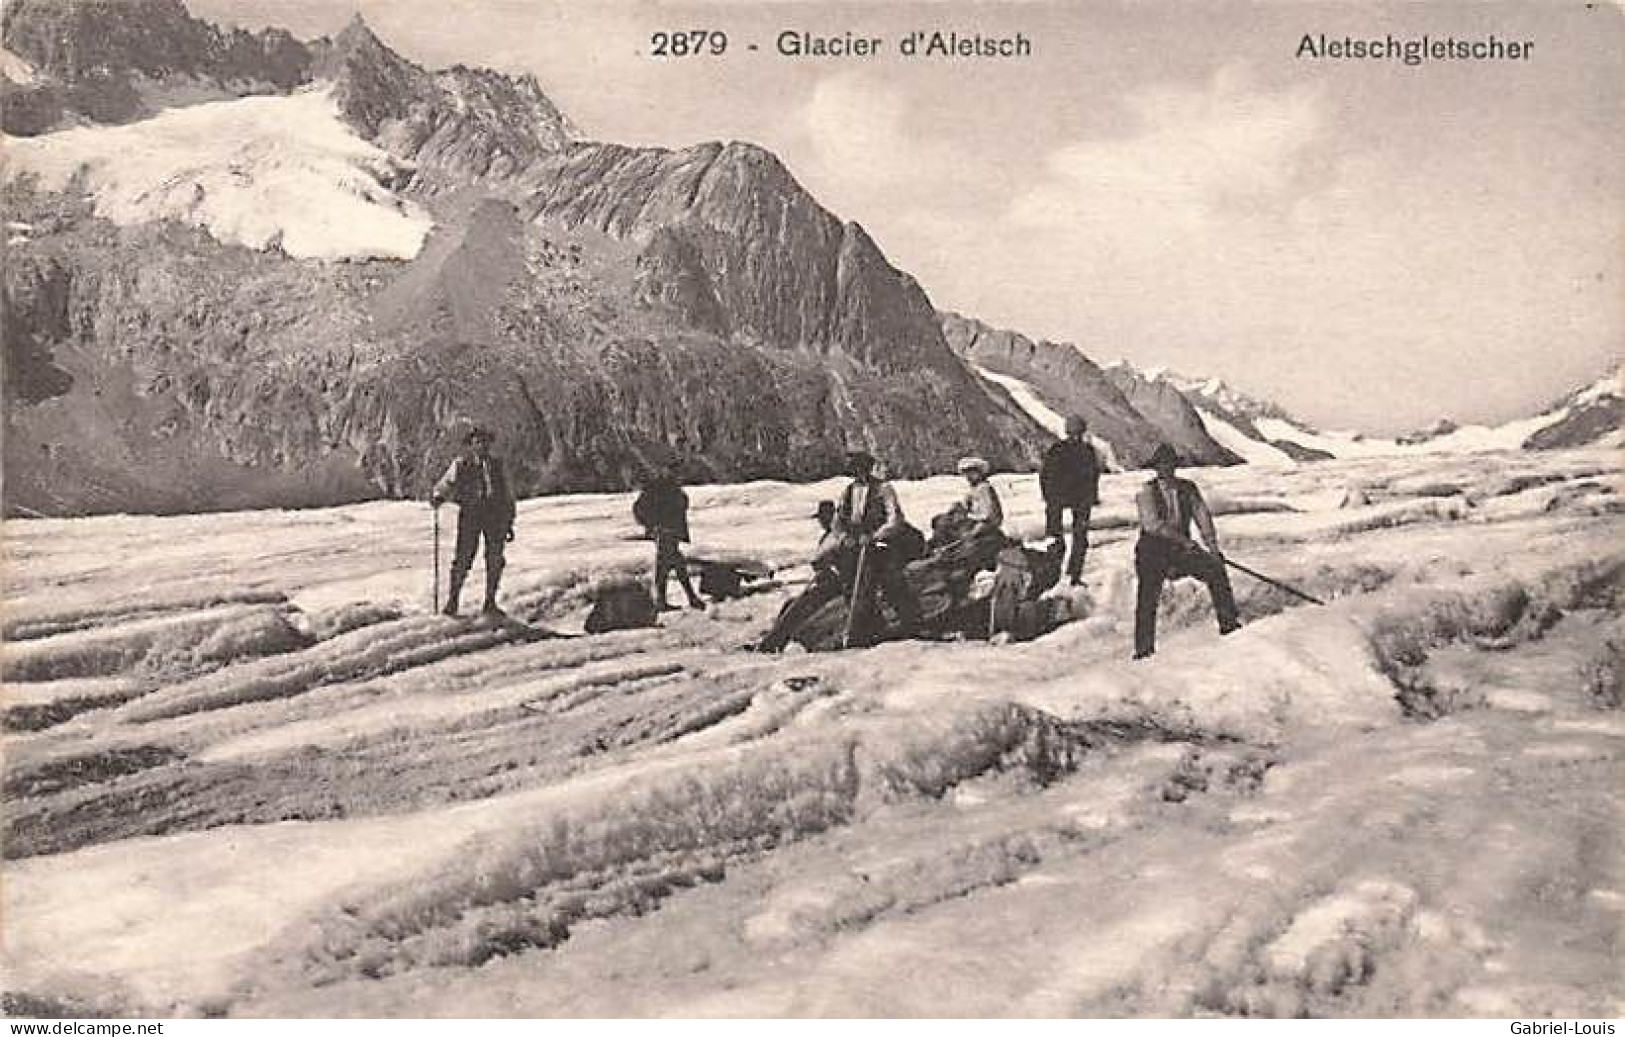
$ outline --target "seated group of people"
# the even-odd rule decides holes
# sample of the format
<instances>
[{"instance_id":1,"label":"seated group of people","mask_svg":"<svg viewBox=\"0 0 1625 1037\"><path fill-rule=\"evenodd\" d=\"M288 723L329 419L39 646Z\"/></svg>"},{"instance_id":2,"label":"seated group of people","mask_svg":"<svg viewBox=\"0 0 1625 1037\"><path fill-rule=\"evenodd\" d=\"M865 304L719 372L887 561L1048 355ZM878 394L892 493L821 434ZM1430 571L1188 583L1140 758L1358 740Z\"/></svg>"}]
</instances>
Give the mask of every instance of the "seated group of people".
<instances>
[{"instance_id":1,"label":"seated group of people","mask_svg":"<svg viewBox=\"0 0 1625 1037\"><path fill-rule=\"evenodd\" d=\"M781 650L803 623L833 599L850 594L857 621L871 618L878 606L873 590L877 588L896 618L895 633L908 637L919 623L919 606L903 570L907 563L927 553L975 551L989 539L1003 546L1003 508L985 460L967 456L956 466L969 484L965 497L933 520L929 542L905 521L894 487L876 475L874 457L856 451L847 457L848 484L838 501L820 503L816 516L825 532L812 559L814 578L807 591L788 604L759 647L768 651ZM1162 585L1169 579L1194 576L1209 588L1221 634L1240 628L1237 611L1212 516L1196 484L1175 475L1179 455L1165 443L1154 450L1149 463L1157 475L1135 495L1141 533L1135 551L1136 595L1134 659L1146 658L1155 651L1156 613ZM1098 498L1098 461L1085 438L1086 424L1077 417L1067 421L1067 434L1046 456L1040 482L1046 506L1046 531L1057 558L1064 539L1063 512L1071 510L1073 540L1067 566L1071 584L1079 585L1087 549L1090 513ZM1191 536L1193 524L1201 542Z\"/></svg>"},{"instance_id":2,"label":"seated group of people","mask_svg":"<svg viewBox=\"0 0 1625 1037\"><path fill-rule=\"evenodd\" d=\"M871 629L881 599L895 616L894 630L904 637L913 632L920 622L920 608L904 571L908 563L925 555L988 537L1002 539L1003 507L989 479L990 465L979 457L966 457L956 467L969 483L966 496L932 521L933 532L929 541L906 520L893 485L877 474L875 458L865 451L848 453L845 470L851 481L836 501L822 501L814 515L824 532L812 556L813 580L805 591L789 603L757 648L764 651L780 651L805 621L833 599L850 596L859 614L852 617L854 626Z\"/></svg>"}]
</instances>

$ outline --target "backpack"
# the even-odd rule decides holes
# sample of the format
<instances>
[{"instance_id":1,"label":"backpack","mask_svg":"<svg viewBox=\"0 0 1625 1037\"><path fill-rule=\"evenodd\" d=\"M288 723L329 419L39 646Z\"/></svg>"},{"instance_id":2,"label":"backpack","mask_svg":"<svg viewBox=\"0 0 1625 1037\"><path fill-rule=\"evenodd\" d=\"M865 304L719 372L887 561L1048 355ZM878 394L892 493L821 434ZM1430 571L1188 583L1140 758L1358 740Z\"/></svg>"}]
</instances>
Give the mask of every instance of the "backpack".
<instances>
[{"instance_id":1,"label":"backpack","mask_svg":"<svg viewBox=\"0 0 1625 1037\"><path fill-rule=\"evenodd\" d=\"M633 579L604 583L594 591L594 604L586 619L585 629L588 634L595 634L618 630L644 628L656 626L656 610L647 588Z\"/></svg>"},{"instance_id":2,"label":"backpack","mask_svg":"<svg viewBox=\"0 0 1625 1037\"><path fill-rule=\"evenodd\" d=\"M926 553L927 539L921 531L910 523L904 522L901 528L888 542L889 547L894 554L899 564L905 564L924 557Z\"/></svg>"}]
</instances>

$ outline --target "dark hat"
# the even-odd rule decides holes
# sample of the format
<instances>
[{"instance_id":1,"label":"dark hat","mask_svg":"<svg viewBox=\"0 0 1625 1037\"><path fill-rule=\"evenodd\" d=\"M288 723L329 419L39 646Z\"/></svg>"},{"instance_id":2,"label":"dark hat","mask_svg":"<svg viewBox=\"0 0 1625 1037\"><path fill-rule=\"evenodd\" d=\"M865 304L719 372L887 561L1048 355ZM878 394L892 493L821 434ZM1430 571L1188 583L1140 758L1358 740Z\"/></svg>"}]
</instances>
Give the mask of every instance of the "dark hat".
<instances>
[{"instance_id":1,"label":"dark hat","mask_svg":"<svg viewBox=\"0 0 1625 1037\"><path fill-rule=\"evenodd\" d=\"M836 510L836 505L834 501L828 500L821 500L817 505L815 510L809 517L821 519L835 515Z\"/></svg>"},{"instance_id":2,"label":"dark hat","mask_svg":"<svg viewBox=\"0 0 1625 1037\"><path fill-rule=\"evenodd\" d=\"M862 450L847 451L845 458L845 465L849 470L854 466L860 466L866 470L871 470L875 467L876 461L872 454Z\"/></svg>"},{"instance_id":3,"label":"dark hat","mask_svg":"<svg viewBox=\"0 0 1625 1037\"><path fill-rule=\"evenodd\" d=\"M483 441L489 444L494 442L496 437L490 430L479 426L475 426L470 428L465 437L467 442L472 443L478 441Z\"/></svg>"},{"instance_id":4,"label":"dark hat","mask_svg":"<svg viewBox=\"0 0 1625 1037\"><path fill-rule=\"evenodd\" d=\"M1162 443L1155 448L1148 462L1149 467L1156 468L1166 464L1177 466L1180 460L1178 455L1174 448L1166 443Z\"/></svg>"}]
</instances>

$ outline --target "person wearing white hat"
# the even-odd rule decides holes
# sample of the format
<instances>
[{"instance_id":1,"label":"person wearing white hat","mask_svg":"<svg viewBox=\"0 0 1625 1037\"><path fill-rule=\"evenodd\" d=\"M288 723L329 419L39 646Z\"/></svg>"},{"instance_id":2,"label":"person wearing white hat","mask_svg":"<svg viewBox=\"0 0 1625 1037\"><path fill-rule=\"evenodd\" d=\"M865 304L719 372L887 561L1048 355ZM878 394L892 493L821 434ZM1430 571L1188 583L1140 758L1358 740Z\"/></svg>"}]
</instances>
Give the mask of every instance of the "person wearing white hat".
<instances>
[{"instance_id":1,"label":"person wearing white hat","mask_svg":"<svg viewBox=\"0 0 1625 1037\"><path fill-rule=\"evenodd\" d=\"M988 479L990 467L987 461L979 457L971 456L960 459L956 469L966 478L969 488L962 504L966 518L971 522L966 538L998 533L1002 524L1003 516L1002 504L994 487Z\"/></svg>"}]
</instances>

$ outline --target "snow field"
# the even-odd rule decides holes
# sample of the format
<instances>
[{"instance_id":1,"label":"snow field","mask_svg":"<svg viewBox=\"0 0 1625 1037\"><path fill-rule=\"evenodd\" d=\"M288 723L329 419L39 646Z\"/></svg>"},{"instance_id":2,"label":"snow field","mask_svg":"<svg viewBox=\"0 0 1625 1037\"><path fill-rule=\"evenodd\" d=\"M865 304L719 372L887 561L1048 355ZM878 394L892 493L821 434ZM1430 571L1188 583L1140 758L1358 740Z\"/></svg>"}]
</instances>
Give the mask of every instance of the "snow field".
<instances>
[{"instance_id":1,"label":"snow field","mask_svg":"<svg viewBox=\"0 0 1625 1037\"><path fill-rule=\"evenodd\" d=\"M315 512L31 522L7 526L18 567L7 587L7 776L7 988L62 1003L118 1011L327 1014L1475 1014L1486 1007L1617 1012L1599 897L1625 887L1619 864L1594 852L1616 835L1622 738L1606 703L1618 679L1619 548L1618 474L1599 452L1461 458L1424 469L1390 460L1192 473L1214 499L1231 502L1219 525L1230 554L1330 601L1316 609L1236 573L1245 629L1220 640L1201 588L1182 582L1165 591L1157 657L1130 663L1131 537L1114 521L1095 540L1083 592L1058 591L1076 621L1026 645L892 643L872 650L764 658L738 650L772 618L782 591L665 618L660 629L570 638L592 581L646 572L651 546L631 540L627 494L523 502L503 624L456 621L426 613L422 505L386 503ZM810 511L836 484L693 487L694 555L733 552L792 567L816 538ZM947 477L900 485L904 508L920 523L964 491ZM1014 528L1036 532L1041 519L1031 476L997 476ZM1124 517L1141 474L1109 475L1101 515ZM1340 507L1356 484L1370 503Z\"/></svg>"}]
</instances>

